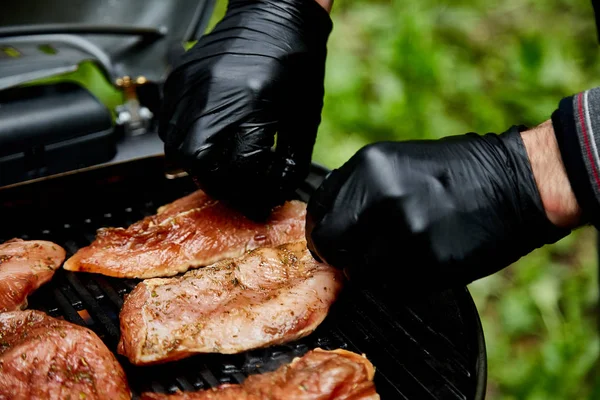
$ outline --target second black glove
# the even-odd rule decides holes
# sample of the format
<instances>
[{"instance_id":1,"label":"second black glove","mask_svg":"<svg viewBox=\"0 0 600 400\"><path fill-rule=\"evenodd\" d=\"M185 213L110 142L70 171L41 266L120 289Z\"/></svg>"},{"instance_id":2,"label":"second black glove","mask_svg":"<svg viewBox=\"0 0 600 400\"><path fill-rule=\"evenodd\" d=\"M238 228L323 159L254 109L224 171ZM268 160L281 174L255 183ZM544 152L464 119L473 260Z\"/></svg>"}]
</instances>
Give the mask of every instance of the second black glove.
<instances>
[{"instance_id":1,"label":"second black glove","mask_svg":"<svg viewBox=\"0 0 600 400\"><path fill-rule=\"evenodd\" d=\"M350 277L358 282L390 282L407 291L439 290L468 283L496 272L542 245L555 242L571 231L558 228L549 221L544 210L526 151L518 128L514 127L505 133L482 135L470 134L426 141L386 142L370 145L360 151L338 170L332 172L313 195L308 205L307 238L310 249L316 257L333 266L346 269Z\"/></svg>"}]
</instances>

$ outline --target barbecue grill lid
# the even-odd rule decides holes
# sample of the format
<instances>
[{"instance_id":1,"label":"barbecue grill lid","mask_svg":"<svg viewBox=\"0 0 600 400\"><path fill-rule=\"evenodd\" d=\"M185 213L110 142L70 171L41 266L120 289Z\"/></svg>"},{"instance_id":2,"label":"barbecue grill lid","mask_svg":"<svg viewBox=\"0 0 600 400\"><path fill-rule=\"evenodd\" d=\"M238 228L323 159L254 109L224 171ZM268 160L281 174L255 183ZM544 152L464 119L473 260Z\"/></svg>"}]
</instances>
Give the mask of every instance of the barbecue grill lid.
<instances>
[{"instance_id":1,"label":"barbecue grill lid","mask_svg":"<svg viewBox=\"0 0 600 400\"><path fill-rule=\"evenodd\" d=\"M184 51L183 42L199 38L204 33L214 8L215 0L130 0L126 1L108 0L52 0L48 1L23 0L14 2L5 2L0 13L0 90L34 80L75 70L80 62L90 60L99 64L112 83L116 78L126 76L136 77L143 76L149 81L161 83L167 73L173 56Z\"/></svg>"}]
</instances>

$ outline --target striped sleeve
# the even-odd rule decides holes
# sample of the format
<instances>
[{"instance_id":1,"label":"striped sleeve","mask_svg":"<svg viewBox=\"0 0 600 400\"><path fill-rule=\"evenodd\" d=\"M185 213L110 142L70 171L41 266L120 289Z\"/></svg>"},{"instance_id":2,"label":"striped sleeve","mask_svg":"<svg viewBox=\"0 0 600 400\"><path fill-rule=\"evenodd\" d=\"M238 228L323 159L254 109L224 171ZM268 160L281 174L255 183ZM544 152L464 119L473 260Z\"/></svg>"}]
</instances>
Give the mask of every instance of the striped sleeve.
<instances>
[{"instance_id":1,"label":"striped sleeve","mask_svg":"<svg viewBox=\"0 0 600 400\"><path fill-rule=\"evenodd\" d=\"M560 100L558 109L552 115L552 122L564 165L572 187L579 204L583 211L585 220L593 224L596 228L600 228L600 158L599 154L600 142L600 86Z\"/></svg>"}]
</instances>

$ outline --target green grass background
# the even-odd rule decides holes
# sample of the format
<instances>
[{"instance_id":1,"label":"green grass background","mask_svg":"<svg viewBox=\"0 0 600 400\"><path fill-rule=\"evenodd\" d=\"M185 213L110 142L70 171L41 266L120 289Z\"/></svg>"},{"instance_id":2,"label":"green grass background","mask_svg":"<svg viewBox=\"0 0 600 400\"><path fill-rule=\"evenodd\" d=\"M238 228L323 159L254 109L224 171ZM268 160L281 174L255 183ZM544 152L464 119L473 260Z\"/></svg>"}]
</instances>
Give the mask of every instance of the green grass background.
<instances>
[{"instance_id":1,"label":"green grass background","mask_svg":"<svg viewBox=\"0 0 600 400\"><path fill-rule=\"evenodd\" d=\"M313 159L332 168L340 165L364 144L383 139L435 138L469 132L500 132L512 124L535 125L547 119L562 97L600 85L600 47L597 42L590 0L455 0L447 2L428 0L336 0L333 13L334 30L330 38L327 65L325 106ZM487 340L489 369L488 400L600 399L597 260L594 230L585 227L558 243L537 250L496 275L477 281L469 286L480 312ZM112 107L120 101L119 94L108 90L93 67L87 65L67 78L87 85ZM223 15L227 1L219 0L210 27Z\"/></svg>"}]
</instances>

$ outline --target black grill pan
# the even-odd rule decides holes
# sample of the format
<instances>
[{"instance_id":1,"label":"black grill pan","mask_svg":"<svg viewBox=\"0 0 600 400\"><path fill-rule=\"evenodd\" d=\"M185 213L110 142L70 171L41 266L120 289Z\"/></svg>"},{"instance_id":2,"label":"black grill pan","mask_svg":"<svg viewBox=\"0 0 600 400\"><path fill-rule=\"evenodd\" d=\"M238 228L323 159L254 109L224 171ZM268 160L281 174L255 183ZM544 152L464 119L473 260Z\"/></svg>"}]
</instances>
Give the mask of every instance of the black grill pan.
<instances>
[{"instance_id":1,"label":"black grill pan","mask_svg":"<svg viewBox=\"0 0 600 400\"><path fill-rule=\"evenodd\" d=\"M343 348L366 355L376 367L375 383L382 399L470 399L484 399L487 375L484 337L476 308L466 288L460 288L408 303L399 301L392 288L373 291L348 284L323 324L310 336L289 344L232 355L200 355L167 364L148 367L135 367L119 355L136 399L142 391L171 393L176 390L191 391L213 387L225 383L240 383L249 375L273 370L316 347L327 349ZM189 178L166 179L164 159L156 157L70 174L55 178L0 189L0 211L2 218L0 229L0 242L14 238L51 240L64 247L70 256L95 238L96 229L107 226L126 226L156 211L158 207L195 190ZM30 297L30 307L90 328L100 336L111 350L115 351L119 336L118 314L125 295L133 289L138 281L112 278L94 274L68 272L60 269L51 281ZM314 165L311 175L297 194L305 200L328 171Z\"/></svg>"}]
</instances>

